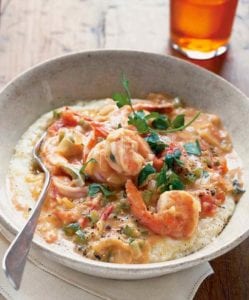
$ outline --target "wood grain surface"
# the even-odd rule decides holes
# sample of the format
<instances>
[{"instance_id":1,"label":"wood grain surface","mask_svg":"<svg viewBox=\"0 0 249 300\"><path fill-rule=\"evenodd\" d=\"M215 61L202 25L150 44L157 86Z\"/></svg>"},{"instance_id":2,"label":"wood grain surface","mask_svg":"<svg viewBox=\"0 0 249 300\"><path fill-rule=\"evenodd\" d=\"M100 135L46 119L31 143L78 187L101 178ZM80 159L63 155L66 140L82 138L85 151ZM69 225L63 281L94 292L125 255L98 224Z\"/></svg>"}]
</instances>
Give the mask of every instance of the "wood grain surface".
<instances>
[{"instance_id":1,"label":"wood grain surface","mask_svg":"<svg viewBox=\"0 0 249 300\"><path fill-rule=\"evenodd\" d=\"M0 0L1 11L0 16L0 87L4 86L7 82L26 69L40 62L55 56L64 54L74 51L101 48L122 48L149 51L179 56L185 58L170 49L168 42L168 20L169 4L167 0L27 0ZM220 299L244 300L249 299L249 240L245 240L238 248L212 261L210 265L214 268L215 274L206 279L197 293L195 300ZM249 0L240 0L234 26L230 49L227 54L212 60L202 61L191 61L222 76L231 82L249 96Z\"/></svg>"}]
</instances>

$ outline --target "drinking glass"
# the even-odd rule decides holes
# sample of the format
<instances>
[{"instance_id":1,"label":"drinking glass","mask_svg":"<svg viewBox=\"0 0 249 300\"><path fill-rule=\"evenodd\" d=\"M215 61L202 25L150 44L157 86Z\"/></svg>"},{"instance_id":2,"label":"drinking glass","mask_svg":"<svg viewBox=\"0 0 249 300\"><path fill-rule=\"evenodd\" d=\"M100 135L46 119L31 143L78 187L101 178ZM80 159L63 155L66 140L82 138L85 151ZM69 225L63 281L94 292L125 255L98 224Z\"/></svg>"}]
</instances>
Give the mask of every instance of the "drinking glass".
<instances>
[{"instance_id":1,"label":"drinking glass","mask_svg":"<svg viewBox=\"0 0 249 300\"><path fill-rule=\"evenodd\" d=\"M231 33L238 0L170 0L170 34L171 44L174 49L179 51L188 57L194 59L208 59L223 54L228 49L228 45Z\"/></svg>"}]
</instances>

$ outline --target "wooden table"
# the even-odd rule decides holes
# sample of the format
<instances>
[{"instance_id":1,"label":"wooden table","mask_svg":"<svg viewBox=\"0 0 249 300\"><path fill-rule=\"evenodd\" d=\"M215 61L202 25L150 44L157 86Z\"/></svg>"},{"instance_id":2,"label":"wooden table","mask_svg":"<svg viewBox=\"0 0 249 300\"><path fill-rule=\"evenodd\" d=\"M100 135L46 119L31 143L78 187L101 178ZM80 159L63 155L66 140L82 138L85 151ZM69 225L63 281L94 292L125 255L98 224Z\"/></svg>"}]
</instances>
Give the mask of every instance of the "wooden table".
<instances>
[{"instance_id":1,"label":"wooden table","mask_svg":"<svg viewBox=\"0 0 249 300\"><path fill-rule=\"evenodd\" d=\"M74 0L3 0L1 4L0 27L0 88L19 73L35 64L51 57L79 50L102 48L125 48L157 52L179 56L168 47L168 0L162 0ZM203 283L196 296L195 300L216 299L249 299L249 240L245 240L239 247L225 255L212 261L211 264L214 269L215 273ZM240 0L234 27L230 51L225 55L213 60L194 62L226 78L248 95L249 91L249 0Z\"/></svg>"}]
</instances>

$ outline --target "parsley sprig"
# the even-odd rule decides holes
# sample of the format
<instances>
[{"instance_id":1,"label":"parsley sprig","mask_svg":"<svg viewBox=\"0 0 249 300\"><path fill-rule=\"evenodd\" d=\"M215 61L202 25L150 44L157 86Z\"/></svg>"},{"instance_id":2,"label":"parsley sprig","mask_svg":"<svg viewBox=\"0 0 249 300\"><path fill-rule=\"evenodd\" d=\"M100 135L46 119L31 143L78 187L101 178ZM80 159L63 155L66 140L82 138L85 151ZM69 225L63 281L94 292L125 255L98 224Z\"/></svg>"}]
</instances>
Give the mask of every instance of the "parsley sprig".
<instances>
[{"instance_id":1,"label":"parsley sprig","mask_svg":"<svg viewBox=\"0 0 249 300\"><path fill-rule=\"evenodd\" d=\"M183 123L177 123L177 125L182 124L178 127L174 127L166 130L155 130L160 133L166 133L164 134L171 133L178 131L182 131L192 124L200 115L202 113L200 112L201 111L197 112L194 116L188 123L184 124L185 123L183 120ZM185 116L183 115L178 115L176 118L180 116ZM172 125L176 119L171 123Z\"/></svg>"},{"instance_id":2,"label":"parsley sprig","mask_svg":"<svg viewBox=\"0 0 249 300\"><path fill-rule=\"evenodd\" d=\"M153 112L147 115L142 111L135 111L132 104L131 98L131 94L129 86L129 80L122 74L121 82L125 93L115 93L112 98L116 103L119 108L124 107L122 106L128 105L131 107L132 113L128 118L128 124L135 126L140 134L145 134L155 132L163 133L166 134L184 130L194 122L199 116L201 112L197 112L193 118L189 122L185 124L185 114L180 114L175 117L175 119L171 120L166 116L158 113L159 112Z\"/></svg>"}]
</instances>

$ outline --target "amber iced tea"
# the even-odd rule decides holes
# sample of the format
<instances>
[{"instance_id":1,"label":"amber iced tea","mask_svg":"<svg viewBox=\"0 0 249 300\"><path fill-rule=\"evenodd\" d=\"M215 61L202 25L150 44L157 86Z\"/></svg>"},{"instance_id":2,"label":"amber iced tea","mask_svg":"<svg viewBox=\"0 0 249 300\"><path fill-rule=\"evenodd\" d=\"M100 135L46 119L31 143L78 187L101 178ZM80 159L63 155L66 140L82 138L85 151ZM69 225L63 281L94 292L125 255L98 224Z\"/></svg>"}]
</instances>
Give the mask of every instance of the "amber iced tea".
<instances>
[{"instance_id":1,"label":"amber iced tea","mask_svg":"<svg viewBox=\"0 0 249 300\"><path fill-rule=\"evenodd\" d=\"M231 32L238 0L170 0L170 21L171 41L173 48L182 52L191 58L202 59L210 58L226 52Z\"/></svg>"}]
</instances>

